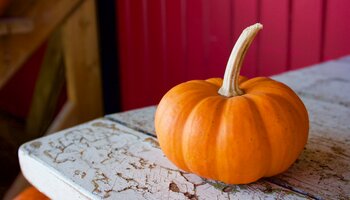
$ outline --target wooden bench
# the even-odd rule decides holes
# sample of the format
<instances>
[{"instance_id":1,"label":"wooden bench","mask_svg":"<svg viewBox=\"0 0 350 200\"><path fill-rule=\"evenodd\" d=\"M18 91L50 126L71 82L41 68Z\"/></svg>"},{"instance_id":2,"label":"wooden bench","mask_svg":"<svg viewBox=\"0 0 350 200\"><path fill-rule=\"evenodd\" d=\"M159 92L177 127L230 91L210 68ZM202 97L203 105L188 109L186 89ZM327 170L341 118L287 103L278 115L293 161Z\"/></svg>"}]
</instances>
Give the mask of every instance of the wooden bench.
<instances>
[{"instance_id":1,"label":"wooden bench","mask_svg":"<svg viewBox=\"0 0 350 200\"><path fill-rule=\"evenodd\" d=\"M127 112L110 115L27 143L21 146L19 153L21 168L26 178L36 187L45 194L54 199L198 199L264 199L268 198L287 199L350 199L350 65L350 56L341 59L286 73L272 77L292 87L300 96L308 109L310 120L310 135L305 149L296 162L284 173L274 177L262 179L254 183L243 185L227 185L216 181L204 179L193 174L181 171L166 158L159 147L155 134L153 123L154 114L156 107L152 106Z\"/></svg>"}]
</instances>

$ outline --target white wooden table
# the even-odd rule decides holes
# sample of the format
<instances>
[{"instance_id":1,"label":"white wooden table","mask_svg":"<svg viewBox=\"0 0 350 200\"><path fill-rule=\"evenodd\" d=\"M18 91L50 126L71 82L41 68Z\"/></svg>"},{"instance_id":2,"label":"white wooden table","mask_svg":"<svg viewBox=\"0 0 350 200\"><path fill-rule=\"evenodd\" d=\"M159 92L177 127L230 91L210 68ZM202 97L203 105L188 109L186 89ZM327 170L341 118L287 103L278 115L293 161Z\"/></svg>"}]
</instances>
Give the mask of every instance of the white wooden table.
<instances>
[{"instance_id":1,"label":"white wooden table","mask_svg":"<svg viewBox=\"0 0 350 200\"><path fill-rule=\"evenodd\" d=\"M23 144L19 150L19 158L22 170L26 178L36 187L48 196L54 199L350 199L350 56L340 59L272 77L285 83L294 89L300 96L308 109L310 120L310 133L308 142L303 153L287 172L271 178L262 179L257 182L246 185L228 185L218 182L204 179L192 174L181 171L168 161L160 149L155 134L153 123L155 107L149 107L111 115Z\"/></svg>"}]
</instances>

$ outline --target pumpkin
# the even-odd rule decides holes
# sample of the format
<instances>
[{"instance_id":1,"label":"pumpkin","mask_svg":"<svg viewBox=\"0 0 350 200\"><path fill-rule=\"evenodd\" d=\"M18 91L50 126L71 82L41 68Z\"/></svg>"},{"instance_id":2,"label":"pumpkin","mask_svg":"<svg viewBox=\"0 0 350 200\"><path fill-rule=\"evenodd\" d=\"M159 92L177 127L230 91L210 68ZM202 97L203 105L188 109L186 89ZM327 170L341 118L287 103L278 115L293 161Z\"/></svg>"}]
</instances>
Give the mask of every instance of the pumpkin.
<instances>
[{"instance_id":1,"label":"pumpkin","mask_svg":"<svg viewBox=\"0 0 350 200\"><path fill-rule=\"evenodd\" d=\"M27 188L14 198L14 200L49 200L49 198L47 197L35 188L31 186Z\"/></svg>"},{"instance_id":2,"label":"pumpkin","mask_svg":"<svg viewBox=\"0 0 350 200\"><path fill-rule=\"evenodd\" d=\"M255 24L245 29L240 36L232 51L225 70L224 79L218 78L213 78L206 80L194 80L182 83L174 87L165 94L158 105L155 116L155 127L160 146L164 153L173 163L184 171L191 172L203 177L220 181L230 184L244 184L254 182L260 178L273 176L287 170L297 158L307 142L309 126L307 111L303 103L295 93L287 86L279 82L266 77L260 77L249 79L239 75L243 60L248 48L256 35L262 28L262 24Z\"/></svg>"}]
</instances>

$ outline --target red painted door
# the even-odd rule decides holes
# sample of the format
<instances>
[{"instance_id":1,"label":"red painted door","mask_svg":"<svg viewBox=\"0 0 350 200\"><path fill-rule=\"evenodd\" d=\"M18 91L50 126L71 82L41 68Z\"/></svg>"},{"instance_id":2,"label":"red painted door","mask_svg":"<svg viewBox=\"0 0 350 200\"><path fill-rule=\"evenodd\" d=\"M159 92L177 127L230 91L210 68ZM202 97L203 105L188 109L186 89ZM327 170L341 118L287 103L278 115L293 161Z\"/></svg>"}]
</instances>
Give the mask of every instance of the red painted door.
<instances>
[{"instance_id":1,"label":"red painted door","mask_svg":"<svg viewBox=\"0 0 350 200\"><path fill-rule=\"evenodd\" d=\"M139 0L135 1L117 0L118 11L120 54L121 59L122 107L125 110L158 103L165 92L175 85L187 80L214 77L222 77L227 60L235 41L244 28L259 21L264 25L264 29L258 36L249 50L241 73L249 77L260 76L267 76L303 67L350 53L350 40L348 36L350 32L350 1L344 0L331 1L327 0L263 0L224 0L220 1L208 0Z\"/></svg>"}]
</instances>

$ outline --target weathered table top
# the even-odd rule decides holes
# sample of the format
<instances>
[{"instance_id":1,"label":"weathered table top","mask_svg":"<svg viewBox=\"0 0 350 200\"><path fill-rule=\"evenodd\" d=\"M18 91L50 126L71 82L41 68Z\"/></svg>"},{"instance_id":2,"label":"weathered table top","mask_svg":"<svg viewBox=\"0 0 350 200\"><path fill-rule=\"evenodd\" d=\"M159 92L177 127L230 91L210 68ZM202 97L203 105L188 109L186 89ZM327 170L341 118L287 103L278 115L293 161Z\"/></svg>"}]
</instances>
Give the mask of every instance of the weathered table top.
<instances>
[{"instance_id":1,"label":"weathered table top","mask_svg":"<svg viewBox=\"0 0 350 200\"><path fill-rule=\"evenodd\" d=\"M153 123L155 106L112 115L35 140L22 145L19 151L19 157L22 171L27 179L42 192L54 199L195 199L331 199L350 199L350 56L311 67L278 75L273 78L285 83L294 89L302 99L308 109L310 120L310 133L308 143L303 153L287 172L271 178L262 179L257 182L246 185L228 185L218 182L204 179L192 174L180 170L168 161L160 149L156 138Z\"/></svg>"}]
</instances>

